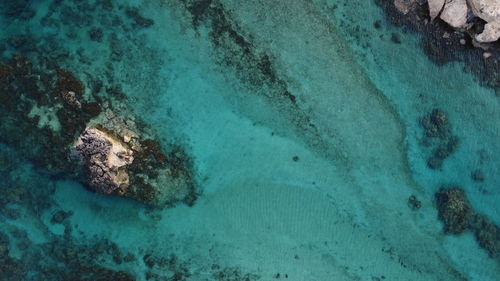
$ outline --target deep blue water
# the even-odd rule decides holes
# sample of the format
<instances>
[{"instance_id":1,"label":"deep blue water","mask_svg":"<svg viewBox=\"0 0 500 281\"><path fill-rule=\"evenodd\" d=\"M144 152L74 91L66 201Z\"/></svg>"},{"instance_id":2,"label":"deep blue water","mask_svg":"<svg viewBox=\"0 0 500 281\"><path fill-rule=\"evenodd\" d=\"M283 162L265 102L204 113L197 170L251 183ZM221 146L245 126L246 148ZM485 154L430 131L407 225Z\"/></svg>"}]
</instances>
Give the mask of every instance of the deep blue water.
<instances>
[{"instance_id":1,"label":"deep blue water","mask_svg":"<svg viewBox=\"0 0 500 281\"><path fill-rule=\"evenodd\" d=\"M464 63L456 60L439 66L427 57L419 44L424 35L390 23L383 10L372 1L258 1L229 1L135 0L119 1L27 0L1 3L0 132L0 280L294 280L301 281L368 280L499 280L500 226L500 160L500 106L495 87L483 87L479 76L464 70ZM131 180L124 197L93 192L72 148L86 127L103 128L136 154L128 170ZM464 227L460 229L461 218L453 225L458 233L447 232L436 195L441 190L462 189L467 202ZM68 98L67 92L75 92L78 103ZM146 150L133 150L136 139Z\"/></svg>"}]
</instances>

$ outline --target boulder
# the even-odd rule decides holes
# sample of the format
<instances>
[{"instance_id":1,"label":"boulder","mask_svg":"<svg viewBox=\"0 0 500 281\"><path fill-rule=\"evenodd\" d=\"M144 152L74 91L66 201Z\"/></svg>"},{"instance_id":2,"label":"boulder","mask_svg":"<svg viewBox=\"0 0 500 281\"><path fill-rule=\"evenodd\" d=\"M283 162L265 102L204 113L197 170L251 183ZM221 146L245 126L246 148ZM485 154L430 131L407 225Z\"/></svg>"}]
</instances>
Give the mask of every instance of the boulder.
<instances>
[{"instance_id":1,"label":"boulder","mask_svg":"<svg viewBox=\"0 0 500 281\"><path fill-rule=\"evenodd\" d=\"M434 20L439 14L443 9L445 2L445 0L428 0L429 11L431 19L432 20Z\"/></svg>"},{"instance_id":2,"label":"boulder","mask_svg":"<svg viewBox=\"0 0 500 281\"><path fill-rule=\"evenodd\" d=\"M475 36L476 41L482 43L487 43L497 41L500 37L500 19L499 21L495 21L485 24L483 32Z\"/></svg>"},{"instance_id":3,"label":"boulder","mask_svg":"<svg viewBox=\"0 0 500 281\"><path fill-rule=\"evenodd\" d=\"M441 13L440 18L451 26L455 28L461 28L466 26L467 20L467 15L468 11L467 4L466 0L450 0L446 2L444 7Z\"/></svg>"}]
</instances>

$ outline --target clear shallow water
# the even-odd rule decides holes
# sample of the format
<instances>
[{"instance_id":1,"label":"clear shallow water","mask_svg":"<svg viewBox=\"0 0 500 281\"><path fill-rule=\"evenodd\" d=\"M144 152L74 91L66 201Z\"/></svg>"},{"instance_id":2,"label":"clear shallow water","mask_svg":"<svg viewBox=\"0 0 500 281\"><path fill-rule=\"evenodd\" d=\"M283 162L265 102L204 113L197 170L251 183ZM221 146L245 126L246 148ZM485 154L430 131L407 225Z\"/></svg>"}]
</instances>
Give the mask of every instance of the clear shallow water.
<instances>
[{"instance_id":1,"label":"clear shallow water","mask_svg":"<svg viewBox=\"0 0 500 281\"><path fill-rule=\"evenodd\" d=\"M493 90L480 87L472 75L463 73L458 62L439 67L428 60L418 46L418 35L407 33L385 22L383 12L374 3L319 1L213 1L210 13L198 15L178 1L132 1L106 6L106 1L76 5L65 0L51 7L49 1L32 1L37 15L27 22L3 18L3 39L21 33L35 39L36 49L17 47L31 57L43 52L87 84L96 76L107 87L120 86L125 98L120 101L122 114L134 114L153 130L163 145L179 143L194 160L195 179L200 196L191 208L179 202L174 208L150 209L131 200L90 193L79 183L57 177L43 177L45 167L36 167L11 152L5 158L2 171L5 189L18 184L34 194L29 202L47 202L35 212L27 208L15 219L4 215L1 224L3 232L10 233L9 255L22 260L27 251L21 241L33 248L53 241L89 247L104 239L115 243L124 256L130 252L136 259L118 263L108 253L97 255L103 267L127 272L139 280L252 280L489 280L499 279L498 259L490 258L469 232L456 236L443 234L435 206L434 193L443 185L460 185L465 191L473 207L496 224L500 224L498 163L500 124L498 99ZM459 149L445 160L440 170L429 169L426 163L433 147L423 145L424 133L419 120L434 108L440 108L447 113L453 132L460 140ZM127 15L125 7L137 7L141 15L155 21L152 26L141 28ZM53 214L60 209L72 213L63 224L50 222ZM102 42L90 40L90 27L102 27ZM415 194L422 206L417 211L409 208L407 198ZM484 173L485 182L474 182L470 176L478 168ZM168 265L148 263L148 255L169 260ZM42 27L41 20L50 11L54 11L48 24ZM391 33L399 33L401 45L390 41ZM11 45L3 52L6 57L17 51ZM25 229L27 238L15 234L18 229ZM384 27L376 29L373 24L378 19ZM174 279L176 272L183 272L181 279ZM115 24L115 17L122 18L121 24ZM265 67L264 55L272 66Z\"/></svg>"}]
</instances>

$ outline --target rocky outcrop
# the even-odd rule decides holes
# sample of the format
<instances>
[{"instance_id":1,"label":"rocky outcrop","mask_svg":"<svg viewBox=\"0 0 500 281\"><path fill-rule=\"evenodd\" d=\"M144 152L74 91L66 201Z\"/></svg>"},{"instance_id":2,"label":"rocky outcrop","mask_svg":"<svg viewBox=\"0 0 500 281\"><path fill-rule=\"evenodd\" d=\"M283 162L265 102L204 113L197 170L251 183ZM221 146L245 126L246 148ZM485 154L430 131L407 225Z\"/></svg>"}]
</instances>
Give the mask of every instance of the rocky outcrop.
<instances>
[{"instance_id":1,"label":"rocky outcrop","mask_svg":"<svg viewBox=\"0 0 500 281\"><path fill-rule=\"evenodd\" d=\"M196 197L189 158L187 154L178 146L173 146L167 154L163 154L163 149L159 143L152 138L145 124L137 125L135 121L130 118L126 118L109 110L107 110L97 118L92 121L94 125L87 127L77 140L73 147L73 152L81 162L86 176L85 184L92 191L103 194L125 196L152 206L164 206L179 201L183 201L189 205L193 204Z\"/></svg>"},{"instance_id":2,"label":"rocky outcrop","mask_svg":"<svg viewBox=\"0 0 500 281\"><path fill-rule=\"evenodd\" d=\"M96 192L106 194L118 194L122 195L126 192L129 185L129 176L127 170L127 165L131 164L134 159L132 150L119 140L115 139L110 135L105 132L93 127L88 127L79 137L75 145L75 150L82 160L88 179L88 184L91 189Z\"/></svg>"}]
</instances>

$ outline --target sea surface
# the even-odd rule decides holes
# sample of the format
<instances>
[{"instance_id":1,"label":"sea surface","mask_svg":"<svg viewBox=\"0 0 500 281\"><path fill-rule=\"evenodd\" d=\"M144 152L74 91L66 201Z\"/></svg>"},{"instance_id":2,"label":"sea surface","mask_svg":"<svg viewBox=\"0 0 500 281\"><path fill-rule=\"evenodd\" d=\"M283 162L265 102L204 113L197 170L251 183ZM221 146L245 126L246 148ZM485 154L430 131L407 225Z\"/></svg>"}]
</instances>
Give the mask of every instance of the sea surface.
<instances>
[{"instance_id":1,"label":"sea surface","mask_svg":"<svg viewBox=\"0 0 500 281\"><path fill-rule=\"evenodd\" d=\"M419 42L423 35L390 23L382 9L370 0L51 0L25 0L0 3L0 50L4 63L18 53L37 63L43 59L72 72L86 86L85 96L97 90L104 98L107 94L121 115L132 116L151 131L166 148L173 143L182 146L191 159L197 198L191 206L181 202L155 208L124 197L103 195L89 191L85 184L65 174L51 173L51 167L30 160L30 142L18 147L7 140L23 143L31 132L8 129L23 121L17 116L0 127L0 204L0 259L8 259L0 269L0 280L203 280L380 281L455 280L500 281L500 256L480 246L472 231L455 234L444 233L434 194L443 187L460 187L474 210L495 225L500 226L500 99L494 89L483 87L475 74L464 71L461 61L436 65L424 53ZM421 120L436 108L446 113L450 133L458 142L434 169L428 162L443 141L427 137ZM34 126L58 129L61 125L50 108L41 106L31 113L40 117ZM491 240L499 244L500 232ZM103 87L92 87L98 79Z\"/></svg>"}]
</instances>

